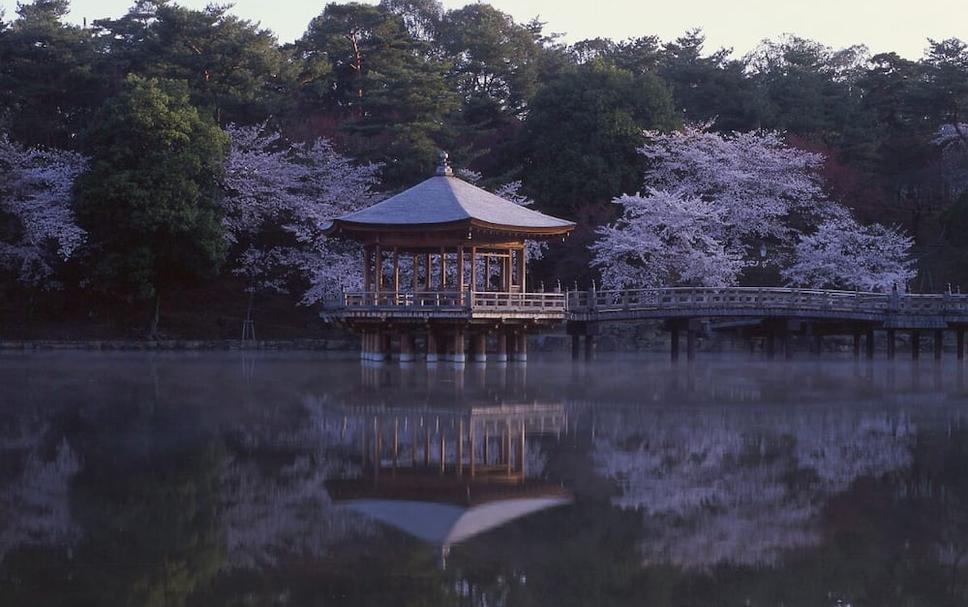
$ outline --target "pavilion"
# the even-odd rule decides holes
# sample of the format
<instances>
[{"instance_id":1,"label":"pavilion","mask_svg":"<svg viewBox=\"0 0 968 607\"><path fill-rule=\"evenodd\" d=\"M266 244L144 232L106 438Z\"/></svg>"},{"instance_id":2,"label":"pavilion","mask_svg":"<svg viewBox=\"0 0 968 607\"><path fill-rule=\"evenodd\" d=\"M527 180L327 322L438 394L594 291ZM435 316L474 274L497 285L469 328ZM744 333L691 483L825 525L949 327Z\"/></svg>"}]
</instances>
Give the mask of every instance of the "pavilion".
<instances>
[{"instance_id":1,"label":"pavilion","mask_svg":"<svg viewBox=\"0 0 968 607\"><path fill-rule=\"evenodd\" d=\"M526 360L528 330L564 320L565 295L527 290L527 242L564 239L576 224L531 210L455 177L444 153L435 176L377 204L334 220L327 235L357 240L362 246L363 292L345 293L327 305L323 317L343 324L363 335L362 359L386 360L396 336L401 362L415 360L417 337L422 336L428 361L445 360L465 362L465 341L469 335L474 361L486 360L489 335L493 335L495 360Z\"/></svg>"}]
</instances>

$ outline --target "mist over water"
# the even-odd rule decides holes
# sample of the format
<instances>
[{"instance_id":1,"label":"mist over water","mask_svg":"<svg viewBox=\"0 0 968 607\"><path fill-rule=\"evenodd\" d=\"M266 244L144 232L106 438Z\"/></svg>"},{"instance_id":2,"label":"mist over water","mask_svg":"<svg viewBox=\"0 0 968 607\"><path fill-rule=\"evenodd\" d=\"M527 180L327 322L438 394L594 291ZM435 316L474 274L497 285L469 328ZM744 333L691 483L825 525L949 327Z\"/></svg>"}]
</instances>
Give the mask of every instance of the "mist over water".
<instances>
[{"instance_id":1,"label":"mist over water","mask_svg":"<svg viewBox=\"0 0 968 607\"><path fill-rule=\"evenodd\" d=\"M961 605L968 601L968 382L958 362L779 361L710 355L691 365L648 356L583 363L539 359L524 365L371 366L307 354L153 354L40 353L0 355L0 604L65 605L351 605L384 604L477 605Z\"/></svg>"}]
</instances>

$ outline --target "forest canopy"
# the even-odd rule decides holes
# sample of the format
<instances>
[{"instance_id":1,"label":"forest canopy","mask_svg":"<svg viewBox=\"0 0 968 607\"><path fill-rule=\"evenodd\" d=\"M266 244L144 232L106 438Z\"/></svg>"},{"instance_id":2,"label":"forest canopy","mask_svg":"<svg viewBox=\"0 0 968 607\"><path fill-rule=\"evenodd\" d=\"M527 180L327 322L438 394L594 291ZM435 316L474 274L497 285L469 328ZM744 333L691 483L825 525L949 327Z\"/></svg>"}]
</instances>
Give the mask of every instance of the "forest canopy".
<instances>
[{"instance_id":1,"label":"forest canopy","mask_svg":"<svg viewBox=\"0 0 968 607\"><path fill-rule=\"evenodd\" d=\"M224 222L234 200L224 172L230 132L256 128L284 149L326 150L326 163L362 167L373 196L397 191L432 175L439 150L448 149L455 166L482 176L480 184L491 189L514 182L539 210L579 221L579 231L531 270L540 278L587 284L597 278L591 246L602 227L619 219L614 200L649 192L650 165L640 152L650 136L700 125L712 134L775 133L789 146L824 158L817 168L825 196L842 204L862 226L876 222L912 240L915 262L911 289L931 292L968 281L968 239L964 235L968 205L968 47L959 39L926 40L924 57L911 61L891 52L873 55L861 44L838 50L788 33L766 41L746 56L706 46L702 30L688 31L675 40L661 40L647 31L625 41L597 38L567 44L537 19L522 23L484 2L446 11L437 0L384 0L378 4L330 3L294 42L282 44L273 33L217 4L197 11L167 0L137 0L124 15L107 15L84 26L67 23L68 0L33 0L0 18L0 142L47 178L60 221L77 217L77 226L31 227L17 210L25 200L12 190L16 168L0 159L0 240L20 257L0 268L3 293L13 299L50 291L50 284L72 290L72 301L101 297L134 305L149 295L197 286L200 279L239 280ZM32 242L29 256L51 284L22 280L25 233L54 234L47 242ZM163 196L157 216L124 214L138 206L149 189ZM164 121L141 112L150 104L164 108ZM780 273L743 279L780 282ZM171 249L171 234L192 242ZM70 256L63 255L63 234L70 234ZM119 236L117 226L141 226L135 231Z\"/></svg>"}]
</instances>

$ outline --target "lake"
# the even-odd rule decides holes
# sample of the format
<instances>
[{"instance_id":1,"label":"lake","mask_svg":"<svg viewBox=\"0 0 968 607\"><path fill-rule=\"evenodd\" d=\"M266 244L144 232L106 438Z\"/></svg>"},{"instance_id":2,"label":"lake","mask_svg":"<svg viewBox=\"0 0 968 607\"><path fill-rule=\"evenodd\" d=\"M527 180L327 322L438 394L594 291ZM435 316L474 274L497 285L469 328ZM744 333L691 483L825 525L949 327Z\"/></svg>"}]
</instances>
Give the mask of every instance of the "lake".
<instances>
[{"instance_id":1,"label":"lake","mask_svg":"<svg viewBox=\"0 0 968 607\"><path fill-rule=\"evenodd\" d=\"M706 355L694 365L673 365L661 356L601 360L590 364L540 358L525 365L369 365L310 354L54 353L0 354L0 605L361 605L940 606L968 604L968 382L958 362L779 361Z\"/></svg>"}]
</instances>

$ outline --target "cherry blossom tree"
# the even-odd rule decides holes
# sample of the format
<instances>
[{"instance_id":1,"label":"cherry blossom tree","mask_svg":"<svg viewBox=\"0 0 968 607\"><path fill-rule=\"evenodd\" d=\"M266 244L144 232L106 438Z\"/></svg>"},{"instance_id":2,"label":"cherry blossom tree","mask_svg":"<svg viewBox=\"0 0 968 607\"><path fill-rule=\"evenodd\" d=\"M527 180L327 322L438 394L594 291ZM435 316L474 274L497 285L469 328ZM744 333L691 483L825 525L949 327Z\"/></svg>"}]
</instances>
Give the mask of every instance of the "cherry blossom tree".
<instances>
[{"instance_id":1,"label":"cherry blossom tree","mask_svg":"<svg viewBox=\"0 0 968 607\"><path fill-rule=\"evenodd\" d=\"M325 295L343 288L359 288L362 281L359 273L358 254L355 245L326 238L323 232L334 217L365 207L377 199L372 189L377 183L378 164L357 164L337 152L330 142L320 139L306 145L290 144L263 125L247 127L230 126L227 130L232 140L226 170L225 224L227 235L234 249L233 272L246 278L250 295L260 291L286 292L295 279L309 285L302 297L303 304L314 304Z\"/></svg>"},{"instance_id":2,"label":"cherry blossom tree","mask_svg":"<svg viewBox=\"0 0 968 607\"><path fill-rule=\"evenodd\" d=\"M614 202L624 210L616 224L599 229L600 239L593 246L593 264L601 270L605 285L612 288L663 285L729 286L738 283L744 268L759 263L781 271L781 276L791 284L819 287L862 284L874 289L909 280L912 270L908 259L911 242L896 231L880 226L861 227L843 206L827 197L819 173L824 161L823 156L787 146L778 133L766 132L723 134L711 132L705 124L670 133L648 132L649 143L638 150L647 163L645 178L648 193L618 197ZM871 253L863 265L849 264L836 279L811 269L819 250L839 250L846 242L863 243ZM772 255L763 261L761 251L768 244Z\"/></svg>"},{"instance_id":3,"label":"cherry blossom tree","mask_svg":"<svg viewBox=\"0 0 968 607\"><path fill-rule=\"evenodd\" d=\"M593 265L603 270L604 286L614 289L673 284L704 286L724 286L733 284L744 266L741 250L728 247L724 238L727 228L723 210L710 201L654 189L645 195L623 196L615 201L624 207L624 214L617 223L599 230L602 238L592 245Z\"/></svg>"},{"instance_id":4,"label":"cherry blossom tree","mask_svg":"<svg viewBox=\"0 0 968 607\"><path fill-rule=\"evenodd\" d=\"M876 224L867 226L860 225L847 214L820 224L814 233L802 236L795 247L794 262L780 273L792 286L806 286L824 288L843 288L886 292L895 287L901 288L915 277L914 265L911 256L912 239L895 229Z\"/></svg>"},{"instance_id":5,"label":"cherry blossom tree","mask_svg":"<svg viewBox=\"0 0 968 607\"><path fill-rule=\"evenodd\" d=\"M35 287L54 288L60 284L53 279L57 264L70 258L83 242L85 233L77 224L71 207L73 185L77 176L86 170L88 160L75 152L26 148L8 139L5 134L0 134L0 214L7 216L12 227L7 236L0 237L0 264L14 272L22 283Z\"/></svg>"}]
</instances>

